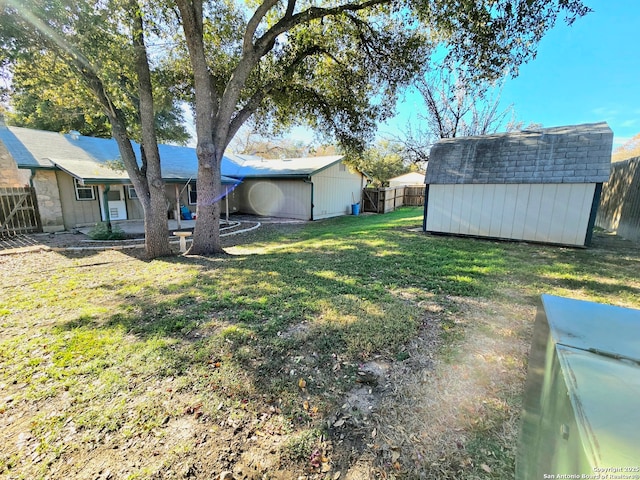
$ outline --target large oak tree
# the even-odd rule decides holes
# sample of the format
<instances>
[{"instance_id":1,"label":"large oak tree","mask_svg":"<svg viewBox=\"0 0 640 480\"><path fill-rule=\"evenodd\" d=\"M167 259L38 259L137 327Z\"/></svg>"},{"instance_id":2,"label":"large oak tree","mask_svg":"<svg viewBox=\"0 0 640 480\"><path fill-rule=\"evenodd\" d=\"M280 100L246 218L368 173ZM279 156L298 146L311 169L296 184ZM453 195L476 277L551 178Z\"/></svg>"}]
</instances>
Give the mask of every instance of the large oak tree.
<instances>
[{"instance_id":1,"label":"large oak tree","mask_svg":"<svg viewBox=\"0 0 640 480\"><path fill-rule=\"evenodd\" d=\"M222 251L219 234L220 200L222 196L220 167L223 153L242 125L253 117L268 125L288 125L299 121L333 136L345 148L359 148L370 138L376 122L391 114L397 92L424 68L433 49L440 46L448 50L448 59L461 65L472 79L496 79L534 56L538 41L563 13L570 22L589 11L580 0L275 0L236 2L177 0L158 0L153 11L153 25L171 26L172 20L183 35L175 37L176 45L166 56L177 66L175 88L194 104L197 137L199 217L190 254L214 254ZM148 26L136 1L72 2L45 0L0 0L6 15L8 1L14 13L27 3L36 11L21 18L37 21L32 33L69 62L75 68L106 111L131 179L151 200L160 198L161 179L150 118L153 105L152 91L147 80L149 63L144 46L144 27ZM134 69L139 92L143 143L147 161L139 168L127 145L126 123L110 90L118 87L119 75L103 75L103 67L109 71ZM113 46L121 45L129 55L112 56ZM56 35L74 48L64 49L56 40ZM164 35L172 29L154 28L154 35ZM104 17L102 24L96 22L95 15Z\"/></svg>"},{"instance_id":2,"label":"large oak tree","mask_svg":"<svg viewBox=\"0 0 640 480\"><path fill-rule=\"evenodd\" d=\"M156 122L150 64L145 43L145 19L143 10L137 0L107 0L103 2L38 0L0 0L0 42L3 48L0 61L3 66L14 65L33 60L44 53L57 59L72 71L101 108L111 127L111 134L117 143L122 161L133 184L144 211L146 247L146 254L151 258L170 254L166 213L166 201L157 143ZM137 161L130 138L137 132L141 142L141 163ZM136 118L126 114L133 103Z\"/></svg>"},{"instance_id":3,"label":"large oak tree","mask_svg":"<svg viewBox=\"0 0 640 480\"><path fill-rule=\"evenodd\" d=\"M501 77L507 70L515 74L519 65L533 57L538 41L563 13L569 22L589 11L579 0L347 0L342 1L268 0L249 2L245 10L238 12L233 5L197 0L176 0L192 71L197 139L199 213L191 253L209 254L221 251L218 227L221 195L220 166L223 153L241 126L255 114L278 124L302 122L333 135L346 149L360 146L378 121L391 112L396 92L423 69L432 49L440 46L448 50L447 60L462 65L471 80L491 80ZM233 27L220 36L221 22Z\"/></svg>"}]
</instances>

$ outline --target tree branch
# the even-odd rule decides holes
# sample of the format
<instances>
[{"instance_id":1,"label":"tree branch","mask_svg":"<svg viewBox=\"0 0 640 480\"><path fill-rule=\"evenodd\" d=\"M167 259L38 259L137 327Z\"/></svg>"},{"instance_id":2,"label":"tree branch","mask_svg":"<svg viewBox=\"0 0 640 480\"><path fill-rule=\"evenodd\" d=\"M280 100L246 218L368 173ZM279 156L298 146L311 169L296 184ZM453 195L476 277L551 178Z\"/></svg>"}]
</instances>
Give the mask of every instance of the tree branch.
<instances>
[{"instance_id":1,"label":"tree branch","mask_svg":"<svg viewBox=\"0 0 640 480\"><path fill-rule=\"evenodd\" d=\"M287 17L286 15L257 40L251 50L245 50L224 91L220 103L220 108L217 113L215 123L221 127L231 122L241 91L251 73L262 57L274 47L276 39L279 35L288 31L301 24L307 23L313 20L329 16L336 16L346 12L355 12L392 2L389 0L368 0L362 3L349 3L331 8L310 7L302 12ZM218 142L226 141L229 129L223 129L227 131L219 131ZM186 0L178 0L179 5Z\"/></svg>"},{"instance_id":2,"label":"tree branch","mask_svg":"<svg viewBox=\"0 0 640 480\"><path fill-rule=\"evenodd\" d=\"M362 3L349 3L330 8L311 7L299 13L289 17L285 16L260 37L255 44L256 50L261 56L268 52L263 50L272 42L274 42L277 36L301 24L310 22L311 20L323 18L329 16L336 16L345 12L354 12L364 10L376 6L386 4L391 2L391 0L369 0Z\"/></svg>"},{"instance_id":3,"label":"tree branch","mask_svg":"<svg viewBox=\"0 0 640 480\"><path fill-rule=\"evenodd\" d=\"M253 49L253 38L259 24L270 9L278 3L278 0L265 0L256 10L250 20L248 21L243 42L243 51L248 52Z\"/></svg>"},{"instance_id":4,"label":"tree branch","mask_svg":"<svg viewBox=\"0 0 640 480\"><path fill-rule=\"evenodd\" d=\"M199 144L203 142L207 142L207 138L213 130L213 120L218 110L219 99L215 98L215 91L212 87L212 80L206 59L203 34L202 2L197 0L193 1L187 0L176 0L180 13L194 76L195 95L198 100L196 104L196 131ZM203 148L209 149L210 147L203 144Z\"/></svg>"},{"instance_id":5,"label":"tree branch","mask_svg":"<svg viewBox=\"0 0 640 480\"><path fill-rule=\"evenodd\" d=\"M286 79L292 74L294 70L304 59L316 54L321 53L327 54L333 58L329 53L317 46L312 46L298 54L291 63L284 70L280 76L281 81L273 81L264 86L254 93L239 112L231 120L227 134L226 144L230 142L241 127L257 109L267 95L283 83L284 79Z\"/></svg>"}]
</instances>

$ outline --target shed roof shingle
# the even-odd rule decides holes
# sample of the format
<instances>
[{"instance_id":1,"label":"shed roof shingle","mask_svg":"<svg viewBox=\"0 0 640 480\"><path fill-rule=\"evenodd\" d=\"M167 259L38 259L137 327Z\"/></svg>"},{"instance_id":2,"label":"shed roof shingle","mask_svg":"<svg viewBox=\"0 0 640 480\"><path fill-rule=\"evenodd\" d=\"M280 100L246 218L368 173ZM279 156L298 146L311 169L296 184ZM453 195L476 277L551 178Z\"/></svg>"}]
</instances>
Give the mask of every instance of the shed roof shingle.
<instances>
[{"instance_id":1,"label":"shed roof shingle","mask_svg":"<svg viewBox=\"0 0 640 480\"><path fill-rule=\"evenodd\" d=\"M432 148L425 184L469 184L540 183L596 183L608 181L610 169L613 133L606 122L591 124L547 128L534 131L526 131L439 140Z\"/></svg>"}]
</instances>

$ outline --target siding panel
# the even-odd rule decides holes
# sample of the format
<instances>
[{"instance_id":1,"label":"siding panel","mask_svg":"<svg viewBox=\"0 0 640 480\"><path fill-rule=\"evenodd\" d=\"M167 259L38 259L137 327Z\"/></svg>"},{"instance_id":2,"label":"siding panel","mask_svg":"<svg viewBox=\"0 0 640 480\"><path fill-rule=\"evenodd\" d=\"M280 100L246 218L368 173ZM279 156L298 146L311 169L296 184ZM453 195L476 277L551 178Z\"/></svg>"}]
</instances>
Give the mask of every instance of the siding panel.
<instances>
[{"instance_id":1,"label":"siding panel","mask_svg":"<svg viewBox=\"0 0 640 480\"><path fill-rule=\"evenodd\" d=\"M462 185L431 185L427 210L427 231L485 236L490 237L578 245L583 245L585 237L594 189L594 184L524 184L520 185L506 184L500 185L464 184Z\"/></svg>"},{"instance_id":2,"label":"siding panel","mask_svg":"<svg viewBox=\"0 0 640 480\"><path fill-rule=\"evenodd\" d=\"M65 172L57 171L56 175L58 182L65 229L69 230L81 225L93 224L101 221L97 187L95 194L95 200L86 200L80 201L76 200L73 178Z\"/></svg>"},{"instance_id":3,"label":"siding panel","mask_svg":"<svg viewBox=\"0 0 640 480\"><path fill-rule=\"evenodd\" d=\"M558 186L558 184L542 184L542 195L540 201L540 206L536 232L535 240L541 242L546 242L551 241L550 238L561 238L561 232L551 232L557 228L562 226L559 223L557 227L552 227L552 220L553 214L556 209L564 209L563 205L556 204L556 197Z\"/></svg>"},{"instance_id":4,"label":"siding panel","mask_svg":"<svg viewBox=\"0 0 640 480\"><path fill-rule=\"evenodd\" d=\"M471 234L471 224L473 216L473 212L471 208L473 201L473 192L471 186L463 185L456 185L455 187L462 195L462 209L463 213L462 218L462 222L460 226L459 233L464 234Z\"/></svg>"},{"instance_id":5,"label":"siding panel","mask_svg":"<svg viewBox=\"0 0 640 480\"><path fill-rule=\"evenodd\" d=\"M313 176L312 180L314 184L314 210L313 215L314 219L319 219L351 214L351 204L361 202L361 198L363 185L362 174L351 171L344 163L337 163Z\"/></svg>"},{"instance_id":6,"label":"siding panel","mask_svg":"<svg viewBox=\"0 0 640 480\"><path fill-rule=\"evenodd\" d=\"M494 237L500 237L501 235L503 213L505 209L505 204L504 200L506 195L506 189L502 188L494 187L494 193L492 205L492 214L490 219L489 236Z\"/></svg>"},{"instance_id":7,"label":"siding panel","mask_svg":"<svg viewBox=\"0 0 640 480\"><path fill-rule=\"evenodd\" d=\"M311 186L301 180L256 180L246 179L237 189L240 198L239 205L241 212L250 214L310 220Z\"/></svg>"},{"instance_id":8,"label":"siding panel","mask_svg":"<svg viewBox=\"0 0 640 480\"><path fill-rule=\"evenodd\" d=\"M518 185L505 185L504 192L503 208L500 223L500 232L498 236L502 238L513 238L514 234L513 232L516 212L516 202L518 191Z\"/></svg>"}]
</instances>

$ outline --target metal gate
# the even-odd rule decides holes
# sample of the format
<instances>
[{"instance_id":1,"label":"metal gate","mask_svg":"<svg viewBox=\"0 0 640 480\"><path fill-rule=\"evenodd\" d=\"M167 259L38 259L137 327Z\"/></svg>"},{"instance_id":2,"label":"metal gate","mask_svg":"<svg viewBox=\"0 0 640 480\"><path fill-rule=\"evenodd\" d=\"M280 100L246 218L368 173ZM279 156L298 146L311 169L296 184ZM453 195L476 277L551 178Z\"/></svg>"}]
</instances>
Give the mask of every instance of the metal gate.
<instances>
[{"instance_id":1,"label":"metal gate","mask_svg":"<svg viewBox=\"0 0 640 480\"><path fill-rule=\"evenodd\" d=\"M41 231L40 219L36 199L35 190L30 187L17 187L15 188L0 188L0 237L5 237L20 234L37 232Z\"/></svg>"}]
</instances>

